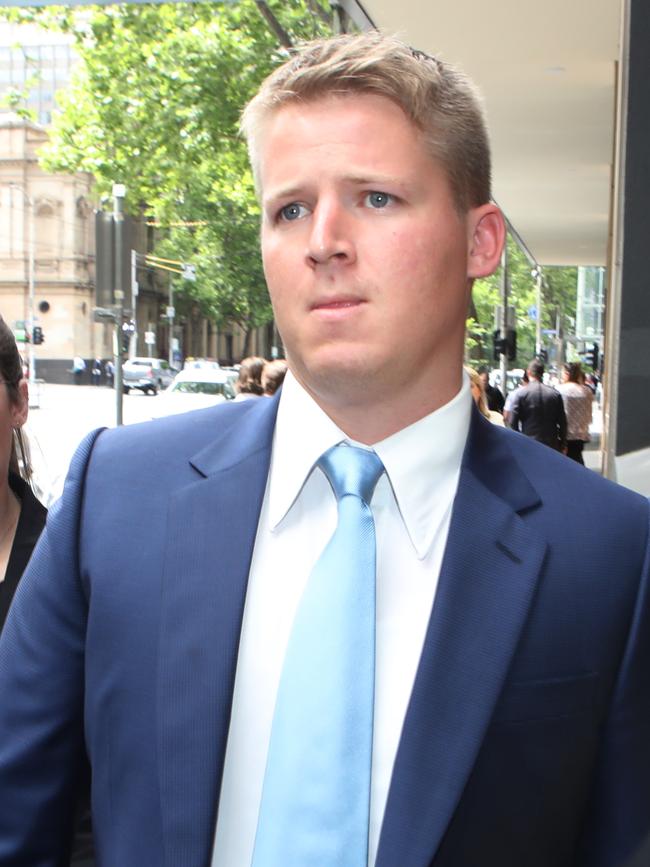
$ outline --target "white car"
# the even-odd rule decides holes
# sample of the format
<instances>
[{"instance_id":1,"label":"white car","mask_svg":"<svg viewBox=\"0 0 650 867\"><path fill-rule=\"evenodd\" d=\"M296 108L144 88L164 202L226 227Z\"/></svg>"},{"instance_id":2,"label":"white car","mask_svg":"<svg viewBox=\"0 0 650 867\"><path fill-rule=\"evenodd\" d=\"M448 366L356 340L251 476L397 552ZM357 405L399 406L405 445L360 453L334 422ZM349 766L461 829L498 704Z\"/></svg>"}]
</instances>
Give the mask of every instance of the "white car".
<instances>
[{"instance_id":1,"label":"white car","mask_svg":"<svg viewBox=\"0 0 650 867\"><path fill-rule=\"evenodd\" d=\"M234 383L237 378L237 372L230 370L211 368L189 368L178 373L169 387L155 399L152 417L156 418L211 406L232 399L235 395Z\"/></svg>"}]
</instances>

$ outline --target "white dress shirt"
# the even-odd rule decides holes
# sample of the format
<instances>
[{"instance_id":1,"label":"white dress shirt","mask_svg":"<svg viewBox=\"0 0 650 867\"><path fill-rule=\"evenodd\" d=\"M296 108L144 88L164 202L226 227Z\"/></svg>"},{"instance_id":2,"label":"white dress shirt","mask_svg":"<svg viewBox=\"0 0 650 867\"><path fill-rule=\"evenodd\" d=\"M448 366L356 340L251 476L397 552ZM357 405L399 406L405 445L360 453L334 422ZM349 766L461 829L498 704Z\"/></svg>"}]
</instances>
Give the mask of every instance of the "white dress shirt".
<instances>
[{"instance_id":1,"label":"white dress shirt","mask_svg":"<svg viewBox=\"0 0 650 867\"><path fill-rule=\"evenodd\" d=\"M336 500L325 475L314 465L322 453L338 442L350 441L289 373L285 380L278 412L268 481L260 517L247 590L212 862L212 867L250 867L275 701L284 655L297 605L315 562L334 531L337 517ZM373 446L386 468L375 489L371 505L376 527L377 547L376 678L368 865L373 867L397 748L421 652L441 566L471 413L470 383L465 375L461 389L454 399L430 415Z\"/></svg>"}]
</instances>

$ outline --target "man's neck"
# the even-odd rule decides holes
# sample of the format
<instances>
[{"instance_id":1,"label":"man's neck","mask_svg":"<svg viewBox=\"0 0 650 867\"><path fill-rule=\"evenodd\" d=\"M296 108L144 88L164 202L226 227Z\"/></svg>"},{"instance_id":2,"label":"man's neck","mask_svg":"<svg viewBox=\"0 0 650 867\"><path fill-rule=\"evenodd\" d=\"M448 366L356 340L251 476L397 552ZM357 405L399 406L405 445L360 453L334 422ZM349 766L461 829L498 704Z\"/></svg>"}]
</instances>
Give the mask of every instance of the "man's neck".
<instances>
[{"instance_id":1,"label":"man's neck","mask_svg":"<svg viewBox=\"0 0 650 867\"><path fill-rule=\"evenodd\" d=\"M344 399L338 394L335 399L328 399L329 396L320 394L301 383L317 404L350 439L366 445L373 445L397 433L444 406L459 393L462 383L461 376L457 385L441 390L428 389L420 395L393 395L389 401L385 394L373 401L367 393L352 398Z\"/></svg>"}]
</instances>

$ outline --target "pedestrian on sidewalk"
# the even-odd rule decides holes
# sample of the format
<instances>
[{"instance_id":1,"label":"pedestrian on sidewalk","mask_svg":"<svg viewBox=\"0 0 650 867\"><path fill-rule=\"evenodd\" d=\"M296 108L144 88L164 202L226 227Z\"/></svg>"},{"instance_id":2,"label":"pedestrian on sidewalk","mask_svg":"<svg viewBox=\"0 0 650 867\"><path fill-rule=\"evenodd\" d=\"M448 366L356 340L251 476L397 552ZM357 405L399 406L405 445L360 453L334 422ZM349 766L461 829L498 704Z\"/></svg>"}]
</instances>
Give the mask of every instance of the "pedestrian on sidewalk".
<instances>
[{"instance_id":1,"label":"pedestrian on sidewalk","mask_svg":"<svg viewBox=\"0 0 650 867\"><path fill-rule=\"evenodd\" d=\"M507 422L510 427L558 451L566 451L566 419L562 399L556 390L543 383L544 365L539 359L533 359L527 367L528 385L517 390L512 399Z\"/></svg>"},{"instance_id":2,"label":"pedestrian on sidewalk","mask_svg":"<svg viewBox=\"0 0 650 867\"><path fill-rule=\"evenodd\" d=\"M93 385L98 386L101 384L101 380L103 371L103 367L102 360L98 357L96 357L93 362L91 371L92 383Z\"/></svg>"},{"instance_id":3,"label":"pedestrian on sidewalk","mask_svg":"<svg viewBox=\"0 0 650 867\"><path fill-rule=\"evenodd\" d=\"M83 374L86 369L86 363L84 359L80 356L76 355L73 360L72 373L73 371L74 380L76 385L81 385L82 381Z\"/></svg>"},{"instance_id":4,"label":"pedestrian on sidewalk","mask_svg":"<svg viewBox=\"0 0 650 867\"><path fill-rule=\"evenodd\" d=\"M109 388L114 388L114 369L115 369L113 360L110 358L106 360L104 367L106 374L106 383Z\"/></svg>"},{"instance_id":5,"label":"pedestrian on sidewalk","mask_svg":"<svg viewBox=\"0 0 650 867\"><path fill-rule=\"evenodd\" d=\"M561 395L567 420L567 456L584 466L583 453L584 446L590 439L589 429L593 416L593 394L591 390L585 383L585 378L581 366L578 362L564 363L562 374L562 382L556 387Z\"/></svg>"}]
</instances>

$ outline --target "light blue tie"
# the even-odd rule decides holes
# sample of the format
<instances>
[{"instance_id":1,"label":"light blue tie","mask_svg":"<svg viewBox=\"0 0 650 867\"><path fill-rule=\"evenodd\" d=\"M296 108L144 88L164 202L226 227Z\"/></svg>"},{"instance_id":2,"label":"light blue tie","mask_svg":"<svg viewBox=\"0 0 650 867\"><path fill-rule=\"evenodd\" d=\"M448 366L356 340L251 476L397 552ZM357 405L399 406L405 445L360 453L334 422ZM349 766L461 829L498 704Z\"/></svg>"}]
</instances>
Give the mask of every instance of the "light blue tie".
<instances>
[{"instance_id":1,"label":"light blue tie","mask_svg":"<svg viewBox=\"0 0 650 867\"><path fill-rule=\"evenodd\" d=\"M286 653L277 696L258 823L252 867L367 867L372 745L375 660L375 529L369 503L384 466L374 452L341 444L327 451L317 462L331 483L339 505L337 529L314 567L297 610Z\"/></svg>"}]
</instances>

